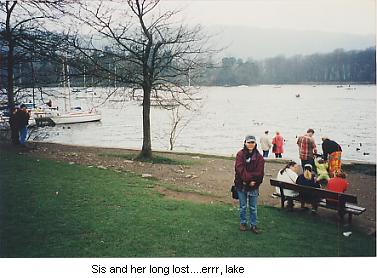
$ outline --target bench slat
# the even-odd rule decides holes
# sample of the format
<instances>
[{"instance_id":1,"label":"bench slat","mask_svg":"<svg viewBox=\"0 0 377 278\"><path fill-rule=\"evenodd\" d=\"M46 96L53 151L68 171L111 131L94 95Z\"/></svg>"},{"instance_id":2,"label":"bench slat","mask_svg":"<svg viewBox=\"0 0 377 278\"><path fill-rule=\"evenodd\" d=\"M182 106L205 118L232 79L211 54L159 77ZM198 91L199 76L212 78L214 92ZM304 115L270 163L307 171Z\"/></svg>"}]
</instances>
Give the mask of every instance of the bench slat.
<instances>
[{"instance_id":1,"label":"bench slat","mask_svg":"<svg viewBox=\"0 0 377 278\"><path fill-rule=\"evenodd\" d=\"M353 205L353 204L346 203L345 206L344 211L347 213L351 213L357 215L359 215L365 211L366 211L366 208L361 207ZM320 206L326 208L333 209L337 210L338 209L336 205L334 205L326 203L326 201L322 200L317 204Z\"/></svg>"},{"instance_id":2,"label":"bench slat","mask_svg":"<svg viewBox=\"0 0 377 278\"><path fill-rule=\"evenodd\" d=\"M363 212L366 211L366 208L361 207L353 204L346 203L346 207L351 208L349 209L359 210Z\"/></svg>"}]
</instances>

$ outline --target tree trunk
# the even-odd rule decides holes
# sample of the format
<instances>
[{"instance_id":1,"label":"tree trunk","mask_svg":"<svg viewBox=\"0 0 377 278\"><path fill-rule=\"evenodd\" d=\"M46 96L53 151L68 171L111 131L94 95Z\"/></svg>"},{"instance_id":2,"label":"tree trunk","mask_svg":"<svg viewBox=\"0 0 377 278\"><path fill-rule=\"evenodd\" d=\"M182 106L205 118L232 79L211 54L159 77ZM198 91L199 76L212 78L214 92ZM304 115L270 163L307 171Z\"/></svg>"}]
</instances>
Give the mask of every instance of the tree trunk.
<instances>
[{"instance_id":1,"label":"tree trunk","mask_svg":"<svg viewBox=\"0 0 377 278\"><path fill-rule=\"evenodd\" d=\"M7 57L7 68L8 66L7 73L7 91L8 105L9 115L12 115L13 111L14 106L15 108L14 95L14 80L13 76L14 72L13 68L14 66L14 53L12 43L12 41L9 41L9 49ZM18 130L14 128L11 127L11 138L16 138L18 137ZM12 139L11 139L12 143L14 143Z\"/></svg>"},{"instance_id":2,"label":"tree trunk","mask_svg":"<svg viewBox=\"0 0 377 278\"><path fill-rule=\"evenodd\" d=\"M139 155L139 158L147 158L147 159L152 157L151 138L151 133L150 112L150 102L151 90L151 86L144 86L143 91L144 95L143 96L143 144L141 152Z\"/></svg>"},{"instance_id":3,"label":"tree trunk","mask_svg":"<svg viewBox=\"0 0 377 278\"><path fill-rule=\"evenodd\" d=\"M15 105L14 98L14 46L13 37L10 24L10 18L13 10L17 2L13 2L10 8L9 6L10 2L6 2L6 7L7 13L5 33L6 40L8 45L7 60L7 88L8 108L10 116ZM13 134L13 133L17 132L13 129L11 129L12 136L10 137L12 138L18 134Z\"/></svg>"}]
</instances>

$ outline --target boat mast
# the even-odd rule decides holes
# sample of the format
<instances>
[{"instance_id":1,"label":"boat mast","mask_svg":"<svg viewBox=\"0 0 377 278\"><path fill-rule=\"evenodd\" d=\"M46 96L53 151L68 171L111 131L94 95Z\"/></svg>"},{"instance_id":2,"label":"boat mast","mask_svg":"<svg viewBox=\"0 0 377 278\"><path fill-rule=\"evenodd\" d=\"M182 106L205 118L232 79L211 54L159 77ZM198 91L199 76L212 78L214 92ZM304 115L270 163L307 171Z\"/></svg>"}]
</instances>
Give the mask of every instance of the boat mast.
<instances>
[{"instance_id":1,"label":"boat mast","mask_svg":"<svg viewBox=\"0 0 377 278\"><path fill-rule=\"evenodd\" d=\"M86 88L86 67L84 66L83 81L84 88Z\"/></svg>"},{"instance_id":2,"label":"boat mast","mask_svg":"<svg viewBox=\"0 0 377 278\"><path fill-rule=\"evenodd\" d=\"M114 87L117 88L117 69L116 64L114 69L115 73L114 82Z\"/></svg>"},{"instance_id":3,"label":"boat mast","mask_svg":"<svg viewBox=\"0 0 377 278\"><path fill-rule=\"evenodd\" d=\"M67 93L68 99L67 97L68 107L68 112L70 112L71 108L71 93L70 95L71 89L70 79L69 70L69 66L67 63L67 87L68 95Z\"/></svg>"},{"instance_id":4,"label":"boat mast","mask_svg":"<svg viewBox=\"0 0 377 278\"><path fill-rule=\"evenodd\" d=\"M66 62L66 58L63 63L63 77L64 95L64 102L65 112L69 112L70 110L71 105L70 104L70 86L69 71L69 67Z\"/></svg>"}]
</instances>

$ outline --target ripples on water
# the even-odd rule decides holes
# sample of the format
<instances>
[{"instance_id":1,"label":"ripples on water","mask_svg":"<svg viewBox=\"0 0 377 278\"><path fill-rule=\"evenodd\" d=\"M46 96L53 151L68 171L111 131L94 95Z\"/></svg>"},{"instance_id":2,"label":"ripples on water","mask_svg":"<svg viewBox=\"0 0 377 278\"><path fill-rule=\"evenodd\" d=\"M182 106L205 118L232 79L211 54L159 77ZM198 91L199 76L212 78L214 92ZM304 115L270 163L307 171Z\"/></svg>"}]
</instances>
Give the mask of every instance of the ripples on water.
<instances>
[{"instance_id":1,"label":"ripples on water","mask_svg":"<svg viewBox=\"0 0 377 278\"><path fill-rule=\"evenodd\" d=\"M242 147L244 136L248 134L254 134L258 140L265 130L269 130L272 137L277 129L286 140L283 157L298 160L298 152L296 143L297 137L303 134L309 127L315 129L315 139L320 151L321 136L326 136L342 145L344 159L376 162L376 87L365 85L355 86L353 90L349 90L345 87L339 88L335 86L285 85L278 88L266 85L249 87L245 86L235 87L201 87L200 92L202 108L199 112L186 112L183 122L188 122L177 139L174 151L181 151L228 155L233 155ZM102 113L102 119L100 123L77 124L44 129L38 132L37 140L70 144L109 147L132 148L140 149L142 144L142 108L138 102L128 101L124 103L109 101L98 108ZM151 112L152 134L152 148L156 150L169 150L169 134L171 123L171 112L153 107ZM90 100L75 100L76 105L84 105L100 103L99 98ZM101 89L97 88L95 92L100 93ZM300 93L300 97L295 96Z\"/></svg>"}]
</instances>

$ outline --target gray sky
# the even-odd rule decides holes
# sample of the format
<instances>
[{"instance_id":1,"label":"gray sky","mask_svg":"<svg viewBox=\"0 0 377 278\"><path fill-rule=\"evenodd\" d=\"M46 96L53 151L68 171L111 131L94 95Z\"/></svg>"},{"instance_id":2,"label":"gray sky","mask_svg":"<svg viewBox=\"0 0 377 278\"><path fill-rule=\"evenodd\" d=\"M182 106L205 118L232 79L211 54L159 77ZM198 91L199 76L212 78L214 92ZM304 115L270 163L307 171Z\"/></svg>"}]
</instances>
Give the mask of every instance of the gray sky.
<instances>
[{"instance_id":1,"label":"gray sky","mask_svg":"<svg viewBox=\"0 0 377 278\"><path fill-rule=\"evenodd\" d=\"M241 1L227 0L220 1L216 0L193 0L189 1L181 0L162 0L163 5L169 7L176 7L183 8L185 17L188 21L200 23L204 25L219 25L248 26L262 28L275 28L301 30L314 30L332 32L359 34L375 34L376 18L376 0L262 0L245 0Z\"/></svg>"}]
</instances>

